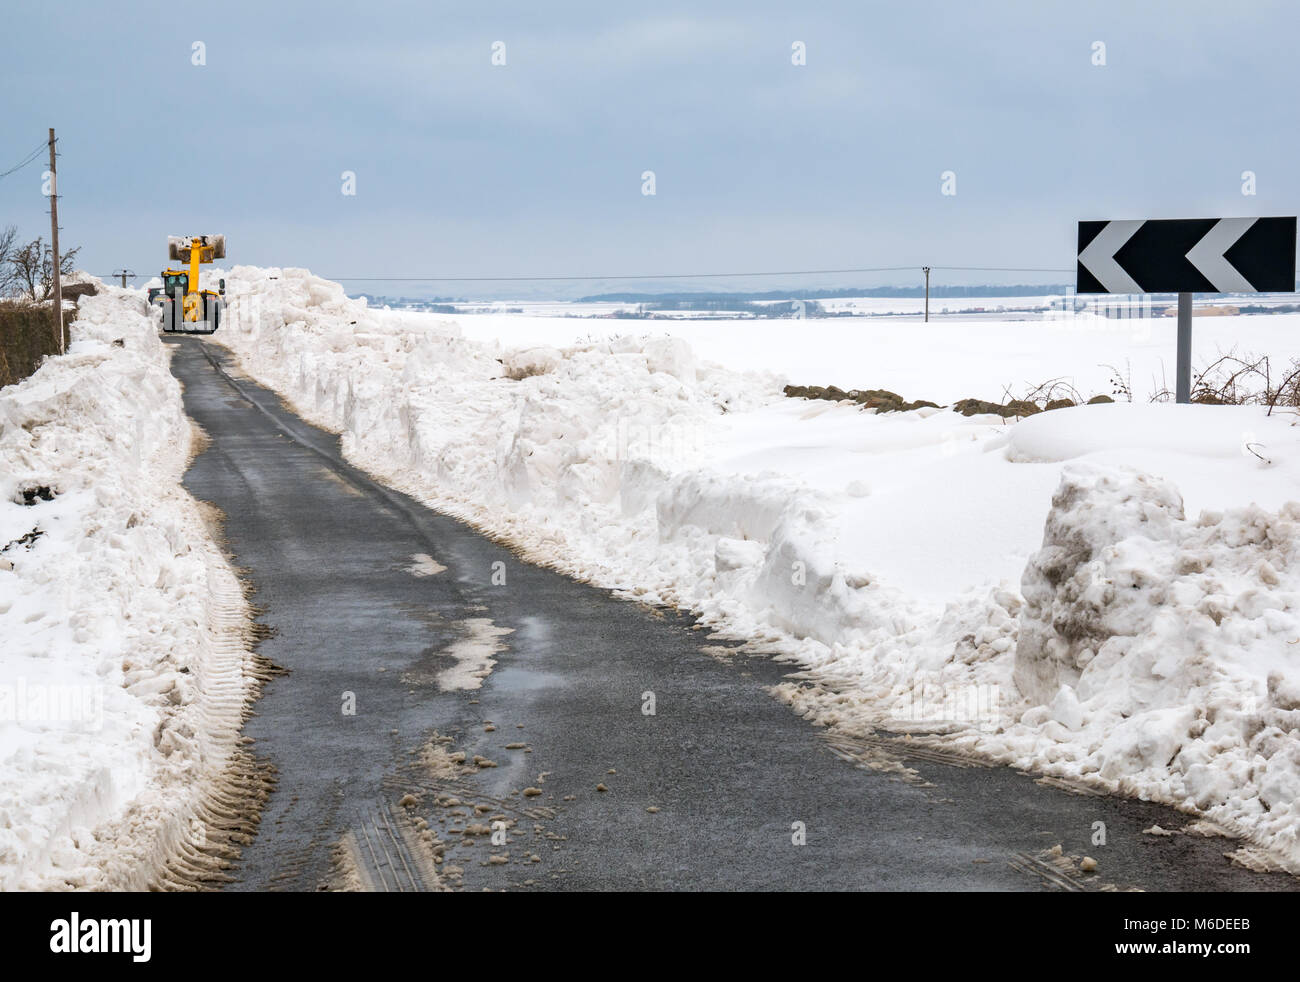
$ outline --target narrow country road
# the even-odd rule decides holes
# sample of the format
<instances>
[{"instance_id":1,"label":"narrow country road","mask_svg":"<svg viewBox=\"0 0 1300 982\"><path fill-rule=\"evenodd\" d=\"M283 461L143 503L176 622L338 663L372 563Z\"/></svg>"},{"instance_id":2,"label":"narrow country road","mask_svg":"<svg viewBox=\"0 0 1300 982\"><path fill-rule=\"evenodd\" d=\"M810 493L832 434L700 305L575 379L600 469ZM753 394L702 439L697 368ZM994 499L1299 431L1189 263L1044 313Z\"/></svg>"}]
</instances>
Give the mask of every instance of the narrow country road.
<instances>
[{"instance_id":1,"label":"narrow country road","mask_svg":"<svg viewBox=\"0 0 1300 982\"><path fill-rule=\"evenodd\" d=\"M765 691L791 669L767 658L725 654L684 616L654 611L524 562L473 530L377 483L342 460L337 437L303 423L272 393L243 377L224 347L199 338L169 338L188 413L211 438L185 478L190 492L224 511L227 548L249 583L268 636L259 651L289 673L271 680L245 729L255 753L276 766L280 782L235 870L234 890L309 890L345 886L382 890L515 888L520 889L1032 890L1055 889L1295 889L1292 877L1250 873L1222 857L1236 845L1216 837L1143 835L1152 824L1179 830L1190 819L1158 806L1060 790L1006 768L958 765L919 753L899 757L922 781L867 767L895 744L831 740ZM1094 856L1100 868L1089 876L1052 860L1058 843L1067 856ZM1096 822L1106 823L1106 845L1091 844Z\"/></svg>"}]
</instances>

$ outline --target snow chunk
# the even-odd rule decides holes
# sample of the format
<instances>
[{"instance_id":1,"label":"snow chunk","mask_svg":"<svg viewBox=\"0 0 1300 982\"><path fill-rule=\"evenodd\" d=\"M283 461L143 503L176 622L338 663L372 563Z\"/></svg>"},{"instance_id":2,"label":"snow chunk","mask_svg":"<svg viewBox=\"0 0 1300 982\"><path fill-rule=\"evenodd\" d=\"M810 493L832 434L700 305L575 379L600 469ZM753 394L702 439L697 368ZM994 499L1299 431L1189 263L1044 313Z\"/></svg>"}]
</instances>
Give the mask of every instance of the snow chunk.
<instances>
[{"instance_id":1,"label":"snow chunk","mask_svg":"<svg viewBox=\"0 0 1300 982\"><path fill-rule=\"evenodd\" d=\"M683 382L694 383L697 377L696 360L691 346L684 339L669 337L651 339L645 343L643 350L650 371L669 374Z\"/></svg>"},{"instance_id":2,"label":"snow chunk","mask_svg":"<svg viewBox=\"0 0 1300 982\"><path fill-rule=\"evenodd\" d=\"M1139 473L1079 466L1066 469L1048 515L1042 549L1030 560L1021 583L1025 604L1016 658L1015 679L1022 693L1035 702L1050 700L1064 684L1073 686L1102 645L1116 646L1148 629L1165 598L1174 558L1173 550L1153 548L1153 542L1170 540L1175 523L1183 521L1182 499L1170 483Z\"/></svg>"},{"instance_id":3,"label":"snow chunk","mask_svg":"<svg viewBox=\"0 0 1300 982\"><path fill-rule=\"evenodd\" d=\"M502 360L509 378L519 381L529 377L546 374L555 370L563 362L563 355L555 348L542 346L519 350L506 353Z\"/></svg>"}]
</instances>

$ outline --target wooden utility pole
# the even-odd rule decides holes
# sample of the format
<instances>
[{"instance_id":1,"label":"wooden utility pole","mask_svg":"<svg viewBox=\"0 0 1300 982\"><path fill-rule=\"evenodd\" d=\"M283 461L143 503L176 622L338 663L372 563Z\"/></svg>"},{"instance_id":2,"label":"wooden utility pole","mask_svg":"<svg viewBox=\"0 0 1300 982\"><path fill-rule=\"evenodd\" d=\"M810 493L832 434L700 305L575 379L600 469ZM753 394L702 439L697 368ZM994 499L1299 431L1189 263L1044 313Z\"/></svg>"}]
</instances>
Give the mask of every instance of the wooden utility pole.
<instances>
[{"instance_id":1,"label":"wooden utility pole","mask_svg":"<svg viewBox=\"0 0 1300 982\"><path fill-rule=\"evenodd\" d=\"M53 308L55 313L56 345L60 354L64 353L63 309L61 287L61 263L59 250L57 200L57 178L55 130L51 127L49 131L49 153L51 217L51 228L53 272Z\"/></svg>"},{"instance_id":2,"label":"wooden utility pole","mask_svg":"<svg viewBox=\"0 0 1300 982\"><path fill-rule=\"evenodd\" d=\"M922 268L925 275L925 310L924 321L928 324L929 314L930 273L932 268L927 266Z\"/></svg>"}]
</instances>

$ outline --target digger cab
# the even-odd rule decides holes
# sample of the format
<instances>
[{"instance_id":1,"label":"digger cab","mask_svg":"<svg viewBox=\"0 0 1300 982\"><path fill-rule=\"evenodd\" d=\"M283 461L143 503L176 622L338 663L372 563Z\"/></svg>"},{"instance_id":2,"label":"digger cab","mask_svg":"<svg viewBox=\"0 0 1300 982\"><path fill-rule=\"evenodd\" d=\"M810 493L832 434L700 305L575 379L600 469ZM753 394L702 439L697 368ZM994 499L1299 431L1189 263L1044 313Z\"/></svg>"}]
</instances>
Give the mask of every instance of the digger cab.
<instances>
[{"instance_id":1,"label":"digger cab","mask_svg":"<svg viewBox=\"0 0 1300 982\"><path fill-rule=\"evenodd\" d=\"M183 298L187 289L188 275L185 270L163 270L160 276L164 285L150 289L148 299L150 303L154 303L162 296L170 299Z\"/></svg>"}]
</instances>

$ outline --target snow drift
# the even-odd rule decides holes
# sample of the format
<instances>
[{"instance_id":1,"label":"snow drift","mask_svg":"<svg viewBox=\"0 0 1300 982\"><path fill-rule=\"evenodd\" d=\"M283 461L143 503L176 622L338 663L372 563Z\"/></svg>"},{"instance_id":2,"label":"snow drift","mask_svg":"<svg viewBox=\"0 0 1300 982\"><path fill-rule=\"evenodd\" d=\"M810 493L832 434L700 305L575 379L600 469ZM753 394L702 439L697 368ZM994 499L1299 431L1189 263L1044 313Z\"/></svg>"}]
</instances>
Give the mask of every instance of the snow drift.
<instances>
[{"instance_id":1,"label":"snow drift","mask_svg":"<svg viewBox=\"0 0 1300 982\"><path fill-rule=\"evenodd\" d=\"M249 685L245 669L247 612L238 582L210 536L197 503L179 486L193 440L166 354L139 294L100 285L100 295L81 299L67 355L50 359L25 382L0 391L0 737L0 889L140 889L150 884L179 849L202 845L193 825L205 797L232 757Z\"/></svg>"}]
</instances>

